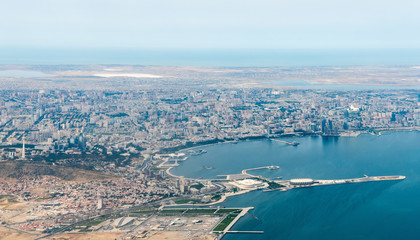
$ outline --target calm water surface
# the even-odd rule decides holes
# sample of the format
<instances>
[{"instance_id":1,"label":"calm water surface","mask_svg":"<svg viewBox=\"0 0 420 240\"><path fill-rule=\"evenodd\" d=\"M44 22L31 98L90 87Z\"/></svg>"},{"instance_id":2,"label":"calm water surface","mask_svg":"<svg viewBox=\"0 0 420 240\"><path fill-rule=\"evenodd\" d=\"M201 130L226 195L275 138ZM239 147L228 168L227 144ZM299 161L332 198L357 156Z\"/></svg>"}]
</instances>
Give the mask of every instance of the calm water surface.
<instances>
[{"instance_id":1,"label":"calm water surface","mask_svg":"<svg viewBox=\"0 0 420 240\"><path fill-rule=\"evenodd\" d=\"M47 48L43 49L37 48L0 48L0 64L78 64L125 64L148 65L179 66L230 67L259 67L282 66L311 66L370 65L415 64L420 64L420 49L153 49L51 49Z\"/></svg>"},{"instance_id":2,"label":"calm water surface","mask_svg":"<svg viewBox=\"0 0 420 240\"><path fill-rule=\"evenodd\" d=\"M418 226L420 219L420 132L391 132L381 136L363 135L356 138L336 138L306 137L293 139L301 143L297 148L273 141L249 141L236 144L221 144L204 147L208 152L202 155L192 157L173 170L174 174L197 178L214 178L221 174L239 173L242 169L270 165L279 165L279 170L259 170L254 173L268 177L283 176L284 179L308 177L318 179L332 179L362 177L364 173L372 176L379 175L406 175L407 179L400 181L376 182L290 190L286 192L266 192L258 191L230 198L221 205L235 207L255 206L252 212L259 220L249 214L239 221L231 230L265 230L265 235L229 234L222 239L289 239L293 240L308 239L419 239L420 233ZM213 166L213 170L203 168L203 166Z\"/></svg>"}]
</instances>

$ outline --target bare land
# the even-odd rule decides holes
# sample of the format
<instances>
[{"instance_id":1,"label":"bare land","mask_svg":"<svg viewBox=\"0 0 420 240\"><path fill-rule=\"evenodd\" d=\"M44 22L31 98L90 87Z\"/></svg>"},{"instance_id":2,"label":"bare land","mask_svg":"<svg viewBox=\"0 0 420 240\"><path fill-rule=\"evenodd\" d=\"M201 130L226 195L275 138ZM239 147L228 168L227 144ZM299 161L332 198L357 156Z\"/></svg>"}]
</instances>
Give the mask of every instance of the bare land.
<instances>
[{"instance_id":1,"label":"bare land","mask_svg":"<svg viewBox=\"0 0 420 240\"><path fill-rule=\"evenodd\" d=\"M23 232L18 231L9 229L2 226L0 226L0 239L5 240L31 240L37 237L37 235L28 234Z\"/></svg>"},{"instance_id":2,"label":"bare land","mask_svg":"<svg viewBox=\"0 0 420 240\"><path fill-rule=\"evenodd\" d=\"M21 161L7 161L5 162L0 162L0 179L3 178L3 179L8 178L17 179L23 177L50 176L54 176L66 181L84 182L98 180L104 180L113 178L115 177L108 174L76 168L53 165L44 164L40 163L32 163Z\"/></svg>"},{"instance_id":3,"label":"bare land","mask_svg":"<svg viewBox=\"0 0 420 240\"><path fill-rule=\"evenodd\" d=\"M201 67L143 66L123 65L119 66L111 65L62 65L58 66L4 65L0 65L0 71L7 73L11 71L28 71L28 76L8 74L1 75L0 89L33 89L35 85L37 89L60 89L95 90L103 89L122 90L140 90L162 88L172 88L193 87L198 88L231 87L251 87L298 88L315 86L342 85L364 86L415 87L419 85L420 68L414 65L366 66L349 66L337 67L333 66L311 67L255 67L233 68L215 67L211 68Z\"/></svg>"},{"instance_id":4,"label":"bare land","mask_svg":"<svg viewBox=\"0 0 420 240\"><path fill-rule=\"evenodd\" d=\"M149 232L149 234L145 235L144 239L155 240L167 240L165 239L172 240L178 239L191 240L212 240L214 239L214 235L208 234L209 235L199 236L193 235L191 232L187 231L164 231L160 232Z\"/></svg>"},{"instance_id":5,"label":"bare land","mask_svg":"<svg viewBox=\"0 0 420 240\"><path fill-rule=\"evenodd\" d=\"M111 240L118 239L124 235L124 233L73 233L69 234L58 234L44 239L49 240L93 240L97 239L104 240Z\"/></svg>"}]
</instances>

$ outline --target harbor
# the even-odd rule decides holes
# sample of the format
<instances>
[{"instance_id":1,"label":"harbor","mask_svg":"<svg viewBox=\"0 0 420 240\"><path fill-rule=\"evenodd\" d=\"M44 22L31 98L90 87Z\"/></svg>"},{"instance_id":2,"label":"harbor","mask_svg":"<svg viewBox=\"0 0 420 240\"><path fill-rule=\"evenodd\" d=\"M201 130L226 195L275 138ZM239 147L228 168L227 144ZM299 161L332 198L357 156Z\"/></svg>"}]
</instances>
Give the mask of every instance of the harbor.
<instances>
[{"instance_id":1,"label":"harbor","mask_svg":"<svg viewBox=\"0 0 420 240\"><path fill-rule=\"evenodd\" d=\"M295 147L271 140L244 142L236 144L220 144L205 148L208 153L192 157L170 173L192 179L207 180L224 187L220 191L221 198L212 206L237 207L255 207L239 220L224 235L223 240L275 239L280 236L284 239L304 239L313 234L322 239L321 235L313 231L314 227L320 229L327 224L344 231L348 229L346 224L356 221L363 215L363 223L376 225L378 210L383 211L379 204L386 203L388 207L385 214L381 214L381 218L397 209L404 209L394 203L403 203L415 204L411 194L404 190L416 181L412 172L418 165L413 154L419 154L414 144L418 138L415 132L403 132L399 133L390 133L379 138L364 133L357 138L333 138L307 137L299 138L300 145ZM397 155L392 152L379 153L383 145L395 144L395 139L402 143L397 146L412 155ZM341 233L324 230L321 234L336 238ZM261 186L266 180L281 185L271 188ZM396 163L399 158L404 158L404 162L410 165L410 169ZM416 217L412 214L403 212L405 216L414 216L404 224L410 224ZM246 231L264 231L263 234L247 234ZM207 169L202 166L211 166L216 169ZM304 215L307 222L300 221ZM250 214L255 215L258 219L253 218ZM301 227L306 232L300 232ZM240 231L235 233L229 231Z\"/></svg>"}]
</instances>

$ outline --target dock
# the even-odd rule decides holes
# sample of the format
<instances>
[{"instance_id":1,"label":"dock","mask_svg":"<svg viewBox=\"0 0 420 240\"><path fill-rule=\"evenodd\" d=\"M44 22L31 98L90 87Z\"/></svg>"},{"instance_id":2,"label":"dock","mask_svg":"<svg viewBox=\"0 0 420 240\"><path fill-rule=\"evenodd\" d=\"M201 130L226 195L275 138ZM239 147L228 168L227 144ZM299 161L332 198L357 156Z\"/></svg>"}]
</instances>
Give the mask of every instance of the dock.
<instances>
[{"instance_id":1,"label":"dock","mask_svg":"<svg viewBox=\"0 0 420 240\"><path fill-rule=\"evenodd\" d=\"M290 142L282 140L276 139L271 139L271 140L284 143L288 145L295 146L297 146L301 143L297 142Z\"/></svg>"},{"instance_id":2,"label":"dock","mask_svg":"<svg viewBox=\"0 0 420 240\"><path fill-rule=\"evenodd\" d=\"M243 208L242 210L235 218L223 231L217 232L215 233L219 233L218 239L222 239L225 234L229 233L233 233L240 234L240 233L247 234L262 234L265 232L263 231L232 231L230 230L237 221L246 214L247 214L249 210L253 209L255 207L246 207L248 208Z\"/></svg>"},{"instance_id":3,"label":"dock","mask_svg":"<svg viewBox=\"0 0 420 240\"><path fill-rule=\"evenodd\" d=\"M225 233L237 233L252 234L264 234L264 231L228 231Z\"/></svg>"},{"instance_id":4,"label":"dock","mask_svg":"<svg viewBox=\"0 0 420 240\"><path fill-rule=\"evenodd\" d=\"M276 181L287 186L283 189L285 190L294 189L292 188L314 187L318 186L335 185L341 184L362 183L367 182L384 181L403 180L407 177L399 175L395 176L369 176L365 175L364 177L360 178L345 179L327 180L316 180L305 178L307 179L292 179L290 180Z\"/></svg>"},{"instance_id":5,"label":"dock","mask_svg":"<svg viewBox=\"0 0 420 240\"><path fill-rule=\"evenodd\" d=\"M274 170L275 169L279 169L279 166L275 166L273 165L271 166L267 166L259 167L248 169L246 169L242 170L242 174L248 174L247 171L257 170L262 169L270 169Z\"/></svg>"},{"instance_id":6,"label":"dock","mask_svg":"<svg viewBox=\"0 0 420 240\"><path fill-rule=\"evenodd\" d=\"M224 234L228 232L237 221L246 214L249 210L253 209L253 207L246 207L248 208L243 208L242 210L230 224L225 228L223 232Z\"/></svg>"},{"instance_id":7,"label":"dock","mask_svg":"<svg viewBox=\"0 0 420 240\"><path fill-rule=\"evenodd\" d=\"M273 170L281 168L278 166L273 165L269 166L266 166L253 168L247 169L242 170L240 174L219 175L216 176L223 177L227 177L224 179L213 179L218 181L225 180L239 180L249 178L255 178L255 177L269 181L273 181L272 180L265 178L261 176L257 176L247 173L249 171L263 169L268 169ZM279 178L283 178L281 177L276 177Z\"/></svg>"}]
</instances>

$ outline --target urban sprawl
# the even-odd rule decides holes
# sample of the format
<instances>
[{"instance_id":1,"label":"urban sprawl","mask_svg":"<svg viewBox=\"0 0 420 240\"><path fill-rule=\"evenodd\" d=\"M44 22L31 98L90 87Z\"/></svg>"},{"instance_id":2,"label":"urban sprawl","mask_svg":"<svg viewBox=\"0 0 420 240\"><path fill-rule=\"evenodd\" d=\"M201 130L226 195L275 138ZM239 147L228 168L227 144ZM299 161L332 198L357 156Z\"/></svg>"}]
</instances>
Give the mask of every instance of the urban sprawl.
<instances>
[{"instance_id":1,"label":"urban sprawl","mask_svg":"<svg viewBox=\"0 0 420 240\"><path fill-rule=\"evenodd\" d=\"M206 86L201 88L191 87L120 90L65 90L61 89L29 90L0 90L0 155L3 177L9 180L0 182L0 194L3 204L16 202L25 203L23 207L14 209L0 208L0 221L11 228L31 232L48 233L96 216L141 206L156 202L174 204L181 199L203 204L219 201L224 190L235 192L242 187L234 185L230 189L208 180L199 180L173 176L166 170L193 155L205 153L191 148L203 145L252 139L279 139L283 137L313 135L326 136L356 136L361 133L379 134L383 130L404 129L420 129L420 90L357 90L349 91L268 87L216 87ZM39 168L36 173L29 168Z\"/></svg>"}]
</instances>

